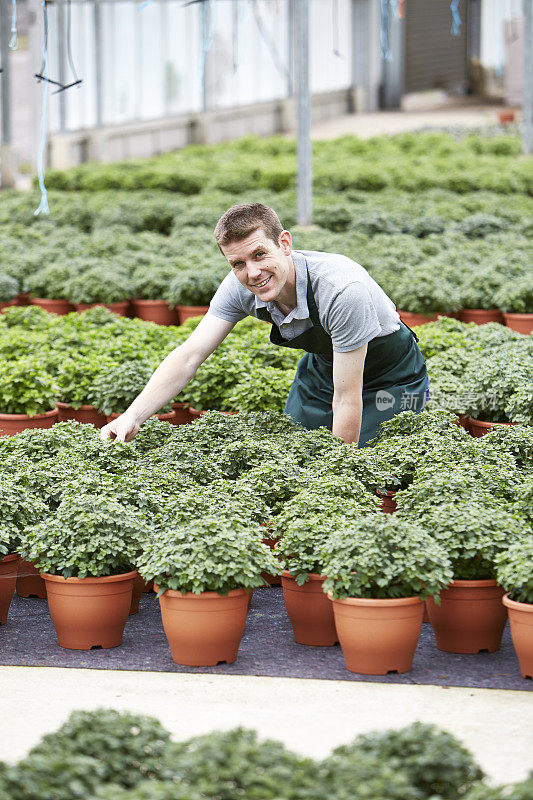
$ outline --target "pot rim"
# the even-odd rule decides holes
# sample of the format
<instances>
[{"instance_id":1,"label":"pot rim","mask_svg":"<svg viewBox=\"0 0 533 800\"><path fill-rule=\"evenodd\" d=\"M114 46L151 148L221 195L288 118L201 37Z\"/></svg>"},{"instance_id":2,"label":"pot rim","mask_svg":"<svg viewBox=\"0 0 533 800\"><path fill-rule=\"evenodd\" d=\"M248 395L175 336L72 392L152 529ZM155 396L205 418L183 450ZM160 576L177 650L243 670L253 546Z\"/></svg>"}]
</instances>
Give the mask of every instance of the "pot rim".
<instances>
[{"instance_id":1,"label":"pot rim","mask_svg":"<svg viewBox=\"0 0 533 800\"><path fill-rule=\"evenodd\" d=\"M185 309L202 309L209 308L209 304L199 305L186 305L176 304L175 308L182 310Z\"/></svg>"},{"instance_id":2,"label":"pot rim","mask_svg":"<svg viewBox=\"0 0 533 800\"><path fill-rule=\"evenodd\" d=\"M57 407L73 409L74 411L87 410L93 410L97 411L96 407L90 404L83 404L76 409L70 404L62 401L56 401Z\"/></svg>"},{"instance_id":3,"label":"pot rim","mask_svg":"<svg viewBox=\"0 0 533 800\"><path fill-rule=\"evenodd\" d=\"M494 587L498 586L497 579L454 579L444 590L452 588L455 586L458 588L467 588Z\"/></svg>"},{"instance_id":4,"label":"pot rim","mask_svg":"<svg viewBox=\"0 0 533 800\"><path fill-rule=\"evenodd\" d=\"M142 305L155 305L153 304L169 306L166 300L160 299L149 299L134 297L131 302Z\"/></svg>"},{"instance_id":5,"label":"pot rim","mask_svg":"<svg viewBox=\"0 0 533 800\"><path fill-rule=\"evenodd\" d=\"M469 415L467 418L469 422L479 426L489 428L495 426L501 426L516 425L519 423L511 422L488 422L481 420L475 418Z\"/></svg>"},{"instance_id":6,"label":"pot rim","mask_svg":"<svg viewBox=\"0 0 533 800\"><path fill-rule=\"evenodd\" d=\"M514 318L518 318L531 319L533 316L533 312L502 312L504 316L508 316Z\"/></svg>"},{"instance_id":7,"label":"pot rim","mask_svg":"<svg viewBox=\"0 0 533 800\"><path fill-rule=\"evenodd\" d=\"M135 570L125 573L121 573L117 575L101 576L102 577L90 576L83 578L72 577L66 578L62 576L44 572L40 574L43 579L48 581L66 584L66 583L73 584L102 583L110 583L130 579L134 579L138 573L136 568Z\"/></svg>"},{"instance_id":8,"label":"pot rim","mask_svg":"<svg viewBox=\"0 0 533 800\"><path fill-rule=\"evenodd\" d=\"M8 554L4 556L0 559L0 564L3 563L7 563L12 562L17 559L21 559L22 557L17 553L13 554Z\"/></svg>"},{"instance_id":9,"label":"pot rim","mask_svg":"<svg viewBox=\"0 0 533 800\"><path fill-rule=\"evenodd\" d=\"M385 598L379 599L367 598L349 597L342 599L333 600L331 589L327 593L328 598L334 603L375 607L387 607L407 605L417 605L424 602L420 596L413 596L394 598Z\"/></svg>"},{"instance_id":10,"label":"pot rim","mask_svg":"<svg viewBox=\"0 0 533 800\"><path fill-rule=\"evenodd\" d=\"M184 594L178 590L167 589L164 594L168 594L169 597L193 600L197 600L219 598L225 599L232 597L250 594L254 589L247 590L243 588L232 589L227 595L222 595L215 591L205 591L200 593L199 595L193 592L185 592ZM159 585L154 583L154 589L157 594L160 589Z\"/></svg>"},{"instance_id":11,"label":"pot rim","mask_svg":"<svg viewBox=\"0 0 533 800\"><path fill-rule=\"evenodd\" d=\"M0 420L10 421L9 420L15 421L20 420L30 420L42 418L48 418L52 416L57 415L57 408L50 409L51 410L33 415L21 414L10 414L0 413Z\"/></svg>"},{"instance_id":12,"label":"pot rim","mask_svg":"<svg viewBox=\"0 0 533 800\"><path fill-rule=\"evenodd\" d=\"M533 613L533 604L512 600L509 595L511 593L506 592L502 599L503 604L510 609L521 611L525 613Z\"/></svg>"},{"instance_id":13,"label":"pot rim","mask_svg":"<svg viewBox=\"0 0 533 800\"><path fill-rule=\"evenodd\" d=\"M322 575L318 573L309 573L308 581L305 582L314 581L319 581L323 582L327 577L326 575ZM284 570L281 577L295 581L296 579L291 575L289 571Z\"/></svg>"}]
</instances>

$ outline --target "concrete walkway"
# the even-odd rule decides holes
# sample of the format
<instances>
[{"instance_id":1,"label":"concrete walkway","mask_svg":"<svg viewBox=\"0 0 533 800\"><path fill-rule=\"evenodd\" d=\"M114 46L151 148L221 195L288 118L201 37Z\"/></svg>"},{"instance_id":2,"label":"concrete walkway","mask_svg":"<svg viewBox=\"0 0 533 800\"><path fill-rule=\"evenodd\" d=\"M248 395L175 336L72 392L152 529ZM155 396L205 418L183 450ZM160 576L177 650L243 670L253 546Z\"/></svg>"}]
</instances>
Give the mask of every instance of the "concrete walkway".
<instances>
[{"instance_id":1,"label":"concrete walkway","mask_svg":"<svg viewBox=\"0 0 533 800\"><path fill-rule=\"evenodd\" d=\"M16 667L0 667L0 684L2 688L2 714L0 720L0 757L11 762L21 759L44 733L56 730L72 710L111 707L155 716L169 729L177 740L219 729L226 729L239 725L256 729L262 737L276 738L295 751L317 758L325 757L336 745L348 742L361 732L406 725L417 720L434 723L455 734L472 752L493 783L521 781L533 767L533 693L505 691L288 679L159 673Z\"/></svg>"}]
</instances>

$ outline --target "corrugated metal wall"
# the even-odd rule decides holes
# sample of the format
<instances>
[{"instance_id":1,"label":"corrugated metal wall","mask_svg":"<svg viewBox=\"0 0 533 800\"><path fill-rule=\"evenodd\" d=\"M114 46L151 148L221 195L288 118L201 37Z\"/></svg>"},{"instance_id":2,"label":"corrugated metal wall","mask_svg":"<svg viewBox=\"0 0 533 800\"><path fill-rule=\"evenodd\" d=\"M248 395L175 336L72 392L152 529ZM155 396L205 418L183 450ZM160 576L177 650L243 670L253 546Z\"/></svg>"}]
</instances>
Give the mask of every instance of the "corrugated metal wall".
<instances>
[{"instance_id":1,"label":"corrugated metal wall","mask_svg":"<svg viewBox=\"0 0 533 800\"><path fill-rule=\"evenodd\" d=\"M457 91L466 90L468 85L467 30L466 2L459 4L462 22L459 36L452 35L451 30L452 19L449 0L409 0L405 4L406 41L405 52L405 93L435 89L441 89Z\"/></svg>"}]
</instances>

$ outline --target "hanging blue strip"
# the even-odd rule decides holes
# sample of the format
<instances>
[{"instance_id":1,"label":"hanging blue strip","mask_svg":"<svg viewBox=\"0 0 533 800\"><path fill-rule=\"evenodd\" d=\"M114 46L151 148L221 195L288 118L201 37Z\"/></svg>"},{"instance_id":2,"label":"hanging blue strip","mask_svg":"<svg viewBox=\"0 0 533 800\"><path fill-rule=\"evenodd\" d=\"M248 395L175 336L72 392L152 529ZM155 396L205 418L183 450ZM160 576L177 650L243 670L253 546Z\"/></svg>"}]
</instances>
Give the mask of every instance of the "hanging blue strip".
<instances>
[{"instance_id":1,"label":"hanging blue strip","mask_svg":"<svg viewBox=\"0 0 533 800\"><path fill-rule=\"evenodd\" d=\"M12 14L11 35L12 33L11 39L9 43L9 48L13 50L18 48L17 23L17 13L16 0L12 0L12 7L13 9Z\"/></svg>"},{"instance_id":2,"label":"hanging blue strip","mask_svg":"<svg viewBox=\"0 0 533 800\"><path fill-rule=\"evenodd\" d=\"M390 5L396 19L399 19L399 4L398 0L390 0Z\"/></svg>"},{"instance_id":3,"label":"hanging blue strip","mask_svg":"<svg viewBox=\"0 0 533 800\"><path fill-rule=\"evenodd\" d=\"M381 45L381 55L382 59L389 61L391 60L391 55L389 47L388 32L389 11L388 4L389 0L381 0L381 29L380 33Z\"/></svg>"},{"instance_id":4,"label":"hanging blue strip","mask_svg":"<svg viewBox=\"0 0 533 800\"><path fill-rule=\"evenodd\" d=\"M455 36L460 35L461 19L458 9L460 0L452 0L450 6L452 14L452 20L451 33Z\"/></svg>"},{"instance_id":5,"label":"hanging blue strip","mask_svg":"<svg viewBox=\"0 0 533 800\"><path fill-rule=\"evenodd\" d=\"M153 0L145 0L139 5L138 10L140 11L144 10L152 1Z\"/></svg>"},{"instance_id":6,"label":"hanging blue strip","mask_svg":"<svg viewBox=\"0 0 533 800\"><path fill-rule=\"evenodd\" d=\"M41 191L41 199L39 207L34 211L34 215L41 213L49 214L49 208L47 198L47 191L45 187L43 163L46 143L47 123L48 79L48 64L47 53L48 31L48 17L46 3L47 0L42 0L44 23L43 52L43 92L42 111L40 131L40 142L38 156L38 171L39 187Z\"/></svg>"}]
</instances>

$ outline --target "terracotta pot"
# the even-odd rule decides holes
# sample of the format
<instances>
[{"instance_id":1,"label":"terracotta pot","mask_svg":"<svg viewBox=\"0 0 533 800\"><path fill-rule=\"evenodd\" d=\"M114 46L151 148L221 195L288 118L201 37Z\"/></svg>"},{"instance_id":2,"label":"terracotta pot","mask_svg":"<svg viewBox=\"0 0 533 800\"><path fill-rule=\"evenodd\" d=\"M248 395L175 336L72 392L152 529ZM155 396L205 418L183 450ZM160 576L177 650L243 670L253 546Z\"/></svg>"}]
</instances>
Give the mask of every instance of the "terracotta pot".
<instances>
[{"instance_id":1,"label":"terracotta pot","mask_svg":"<svg viewBox=\"0 0 533 800\"><path fill-rule=\"evenodd\" d=\"M335 621L338 636L348 670L362 674L382 675L392 672L404 673L410 670L421 630L424 608L424 604L420 597L406 597L408 598L382 599L350 598L332 601Z\"/></svg>"},{"instance_id":2,"label":"terracotta pot","mask_svg":"<svg viewBox=\"0 0 533 800\"><path fill-rule=\"evenodd\" d=\"M172 403L172 408L174 412L174 418L170 421L175 425L181 425L190 423L194 417L190 413L190 409L188 404L179 402L180 403Z\"/></svg>"},{"instance_id":3,"label":"terracotta pot","mask_svg":"<svg viewBox=\"0 0 533 800\"><path fill-rule=\"evenodd\" d=\"M163 625L174 662L190 666L212 666L220 662L233 663L236 659L245 624L249 598L248 592L243 589L236 589L229 592L228 596L223 596L215 592L204 592L199 595L189 592L182 594L178 591L168 590L159 598Z\"/></svg>"},{"instance_id":4,"label":"terracotta pot","mask_svg":"<svg viewBox=\"0 0 533 800\"><path fill-rule=\"evenodd\" d=\"M133 582L132 595L131 603L129 613L130 616L138 613L140 601L141 596L145 589L146 583L137 571Z\"/></svg>"},{"instance_id":5,"label":"terracotta pot","mask_svg":"<svg viewBox=\"0 0 533 800\"><path fill-rule=\"evenodd\" d=\"M130 300L120 301L111 304L95 303L91 303L87 304L83 303L79 304L74 304L75 310L80 313L90 308L102 306L120 316L126 316Z\"/></svg>"},{"instance_id":6,"label":"terracotta pot","mask_svg":"<svg viewBox=\"0 0 533 800\"><path fill-rule=\"evenodd\" d=\"M74 311L74 307L67 299L51 299L30 297L29 299L31 304L38 306L46 311L60 315L65 315Z\"/></svg>"},{"instance_id":7,"label":"terracotta pot","mask_svg":"<svg viewBox=\"0 0 533 800\"><path fill-rule=\"evenodd\" d=\"M42 599L46 599L47 595L45 583L39 572L34 566L32 562L20 559L16 584L16 591L18 596L26 598L32 597Z\"/></svg>"},{"instance_id":8,"label":"terracotta pot","mask_svg":"<svg viewBox=\"0 0 533 800\"><path fill-rule=\"evenodd\" d=\"M202 316L206 314L209 309L209 305L195 306L177 305L176 307L178 315L179 323L182 324L188 319L192 317Z\"/></svg>"},{"instance_id":9,"label":"terracotta pot","mask_svg":"<svg viewBox=\"0 0 533 800\"><path fill-rule=\"evenodd\" d=\"M476 654L482 650L493 652L500 648L502 634L507 618L507 612L501 603L504 591L494 579L476 580L461 580L457 579L440 593L441 602L438 606L431 597L427 599L427 608L436 639L438 649L447 652Z\"/></svg>"},{"instance_id":10,"label":"terracotta pot","mask_svg":"<svg viewBox=\"0 0 533 800\"><path fill-rule=\"evenodd\" d=\"M533 313L527 313L523 314L515 313L504 313L503 315L506 326L517 332L527 335L533 332Z\"/></svg>"},{"instance_id":11,"label":"terracotta pot","mask_svg":"<svg viewBox=\"0 0 533 800\"><path fill-rule=\"evenodd\" d=\"M9 608L15 589L19 564L21 557L17 554L9 554L0 559L0 624L6 624Z\"/></svg>"},{"instance_id":12,"label":"terracotta pot","mask_svg":"<svg viewBox=\"0 0 533 800\"><path fill-rule=\"evenodd\" d=\"M14 300L8 301L0 302L0 312L1 312L5 309L10 307L15 306L18 304L17 299L12 299Z\"/></svg>"},{"instance_id":13,"label":"terracotta pot","mask_svg":"<svg viewBox=\"0 0 533 800\"><path fill-rule=\"evenodd\" d=\"M175 309L170 307L166 301L162 300L146 300L136 298L132 300L134 315L143 320L150 321L162 325L179 325L178 313Z\"/></svg>"},{"instance_id":14,"label":"terracotta pot","mask_svg":"<svg viewBox=\"0 0 533 800\"><path fill-rule=\"evenodd\" d=\"M376 490L376 492L381 501L381 509L383 513L393 514L397 508L396 500L394 499L397 492L396 490Z\"/></svg>"},{"instance_id":15,"label":"terracotta pot","mask_svg":"<svg viewBox=\"0 0 533 800\"><path fill-rule=\"evenodd\" d=\"M503 426L514 425L518 423L510 423L487 422L468 417L468 430L472 436L478 438L488 433L491 429Z\"/></svg>"},{"instance_id":16,"label":"terracotta pot","mask_svg":"<svg viewBox=\"0 0 533 800\"><path fill-rule=\"evenodd\" d=\"M206 411L208 410L198 410L194 408L191 406L189 406L189 413L191 417L193 420L198 418L202 415L208 412Z\"/></svg>"},{"instance_id":17,"label":"terracotta pot","mask_svg":"<svg viewBox=\"0 0 533 800\"><path fill-rule=\"evenodd\" d=\"M430 623L430 619L429 614L427 608L427 603L425 600L424 604L423 623Z\"/></svg>"},{"instance_id":18,"label":"terracotta pot","mask_svg":"<svg viewBox=\"0 0 533 800\"><path fill-rule=\"evenodd\" d=\"M173 422L175 412L173 411L154 415L153 416L158 418L159 420L169 422ZM118 418L124 412L118 413L120 412L114 412L106 417L107 422L111 422L113 420Z\"/></svg>"},{"instance_id":19,"label":"terracotta pot","mask_svg":"<svg viewBox=\"0 0 533 800\"><path fill-rule=\"evenodd\" d=\"M281 580L286 608L293 630L295 641L300 644L314 646L334 646L338 641L333 612L332 603L322 590L325 577L317 574L310 574L307 582L300 587L288 571L284 571Z\"/></svg>"},{"instance_id":20,"label":"terracotta pot","mask_svg":"<svg viewBox=\"0 0 533 800\"><path fill-rule=\"evenodd\" d=\"M137 572L133 571L113 576L78 578L66 578L46 573L42 575L46 584L50 614L56 630L59 645L67 649L88 650L94 647L111 648L121 644L124 629L131 606L133 585Z\"/></svg>"},{"instance_id":21,"label":"terracotta pot","mask_svg":"<svg viewBox=\"0 0 533 800\"><path fill-rule=\"evenodd\" d=\"M94 406L88 404L82 405L77 410L65 403L57 401L58 421L63 421L74 420L86 424L91 424L98 428L103 427L106 423L107 419L105 415L99 412Z\"/></svg>"},{"instance_id":22,"label":"terracotta pot","mask_svg":"<svg viewBox=\"0 0 533 800\"><path fill-rule=\"evenodd\" d=\"M458 426L462 427L469 433L471 433L470 424L469 420L470 420L469 416L465 415L459 415L456 421L455 421Z\"/></svg>"},{"instance_id":23,"label":"terracotta pot","mask_svg":"<svg viewBox=\"0 0 533 800\"><path fill-rule=\"evenodd\" d=\"M438 314L426 315L400 310L398 308L398 313L402 322L409 327L412 327L421 325L436 321L439 315Z\"/></svg>"},{"instance_id":24,"label":"terracotta pot","mask_svg":"<svg viewBox=\"0 0 533 800\"><path fill-rule=\"evenodd\" d=\"M498 118L498 122L503 125L512 123L515 119L515 113L513 109L504 109L498 111L497 114Z\"/></svg>"},{"instance_id":25,"label":"terracotta pot","mask_svg":"<svg viewBox=\"0 0 533 800\"><path fill-rule=\"evenodd\" d=\"M52 427L54 423L58 421L58 413L56 408L44 413L31 416L24 414L0 414L0 436L6 436L21 432L28 428L38 428L47 429Z\"/></svg>"},{"instance_id":26,"label":"terracotta pot","mask_svg":"<svg viewBox=\"0 0 533 800\"><path fill-rule=\"evenodd\" d=\"M29 293L25 292L22 292L17 295L16 301L19 306L26 306L30 304L31 302Z\"/></svg>"},{"instance_id":27,"label":"terracotta pot","mask_svg":"<svg viewBox=\"0 0 533 800\"><path fill-rule=\"evenodd\" d=\"M279 585L282 583L281 576L277 575L272 575L263 571L260 576L271 586ZM262 542L268 546L273 550L275 546L279 541L279 537L273 538L263 537Z\"/></svg>"},{"instance_id":28,"label":"terracotta pot","mask_svg":"<svg viewBox=\"0 0 533 800\"><path fill-rule=\"evenodd\" d=\"M462 309L459 313L459 320L465 323L475 323L479 325L485 324L491 322L497 322L503 325L503 317L502 312L497 309Z\"/></svg>"},{"instance_id":29,"label":"terracotta pot","mask_svg":"<svg viewBox=\"0 0 533 800\"><path fill-rule=\"evenodd\" d=\"M514 601L510 599L509 594L505 594L503 598L503 604L507 608L509 617L512 640L519 662L522 677L527 678L533 678L533 604Z\"/></svg>"}]
</instances>

